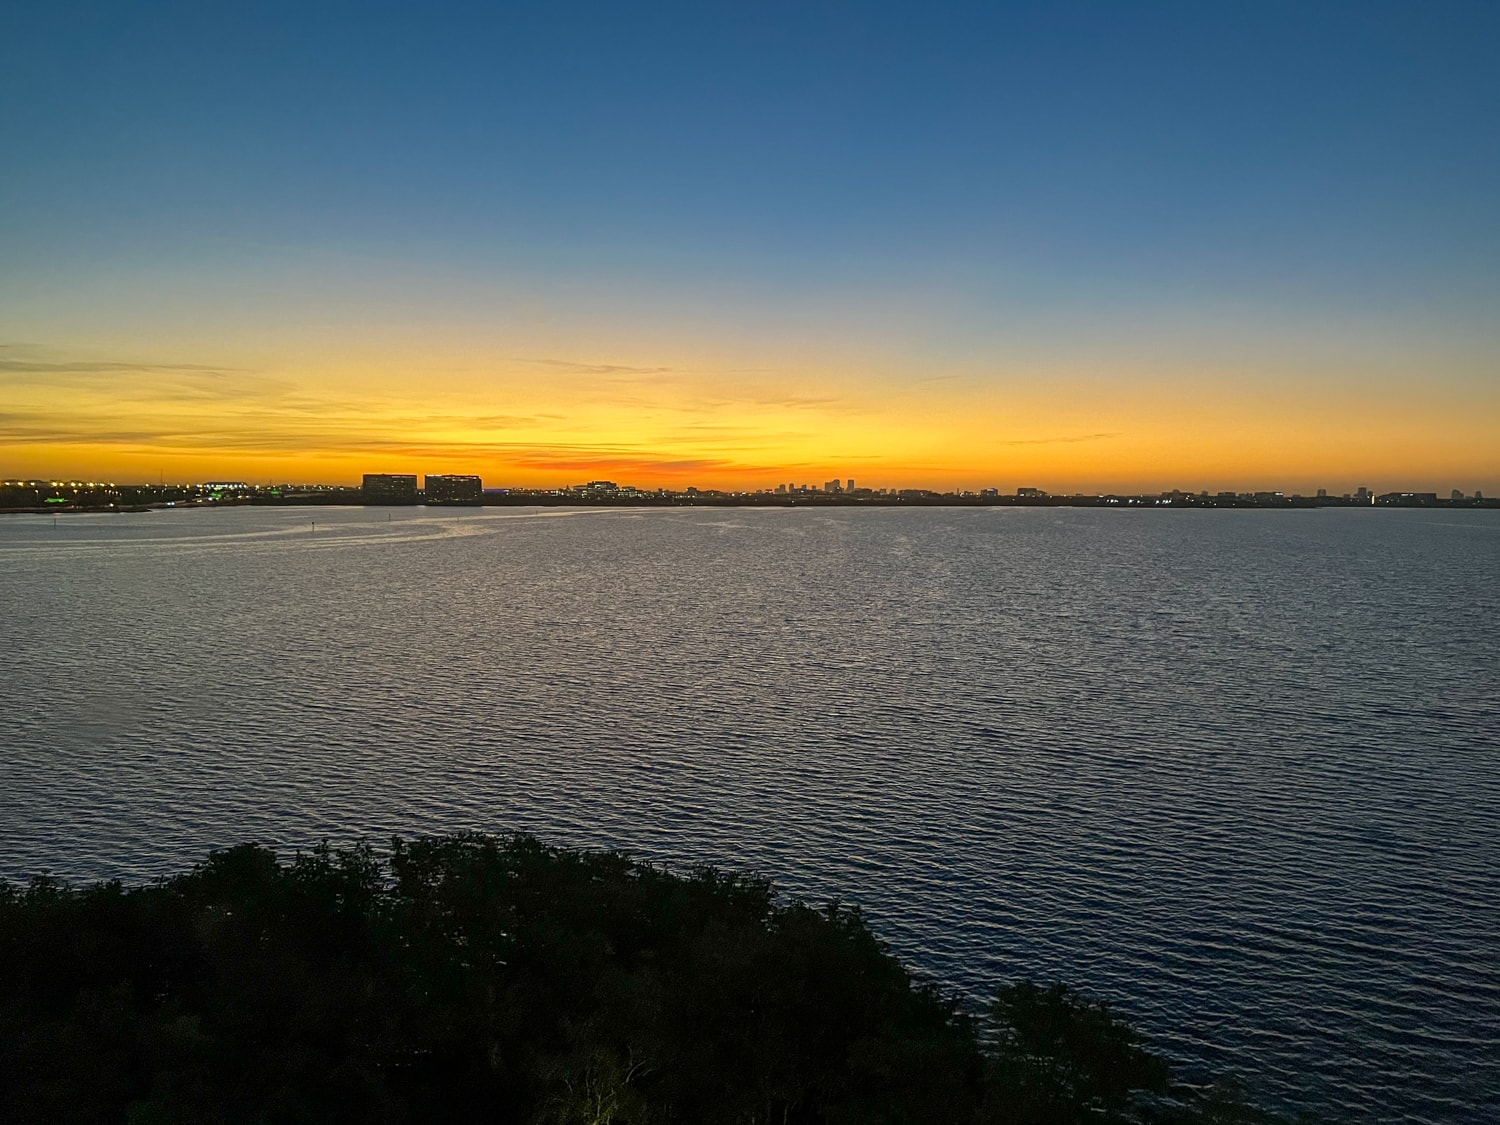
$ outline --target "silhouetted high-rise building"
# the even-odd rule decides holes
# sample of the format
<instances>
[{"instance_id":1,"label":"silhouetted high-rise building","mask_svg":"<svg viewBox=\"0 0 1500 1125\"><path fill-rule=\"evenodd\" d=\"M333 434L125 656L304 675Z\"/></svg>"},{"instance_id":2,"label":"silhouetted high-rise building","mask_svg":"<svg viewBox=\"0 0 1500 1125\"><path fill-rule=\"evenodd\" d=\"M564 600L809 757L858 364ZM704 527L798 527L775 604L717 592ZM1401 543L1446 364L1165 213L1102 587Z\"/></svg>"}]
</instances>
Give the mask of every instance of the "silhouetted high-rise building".
<instances>
[{"instance_id":1,"label":"silhouetted high-rise building","mask_svg":"<svg viewBox=\"0 0 1500 1125\"><path fill-rule=\"evenodd\" d=\"M416 504L418 500L418 477L414 474L365 474L363 478L362 497L364 503L374 505L399 505Z\"/></svg>"},{"instance_id":2,"label":"silhouetted high-rise building","mask_svg":"<svg viewBox=\"0 0 1500 1125\"><path fill-rule=\"evenodd\" d=\"M427 474L425 478L424 487L425 502L430 505L439 504L469 504L476 505L482 502L482 479L475 475Z\"/></svg>"}]
</instances>

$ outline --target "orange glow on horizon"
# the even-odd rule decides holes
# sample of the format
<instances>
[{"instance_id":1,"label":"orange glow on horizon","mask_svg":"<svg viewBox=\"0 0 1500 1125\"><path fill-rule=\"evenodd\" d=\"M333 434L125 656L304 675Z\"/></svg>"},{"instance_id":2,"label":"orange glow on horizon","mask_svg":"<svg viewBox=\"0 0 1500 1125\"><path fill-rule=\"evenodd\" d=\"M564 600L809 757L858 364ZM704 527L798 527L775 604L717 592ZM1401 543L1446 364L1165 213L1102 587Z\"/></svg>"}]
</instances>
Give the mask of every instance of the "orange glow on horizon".
<instances>
[{"instance_id":1,"label":"orange glow on horizon","mask_svg":"<svg viewBox=\"0 0 1500 1125\"><path fill-rule=\"evenodd\" d=\"M1341 382L1311 393L1298 381L1193 375L1043 370L999 381L965 370L933 377L810 371L754 372L703 365L508 360L484 366L467 355L416 372L349 365L272 370L44 359L10 362L4 372L6 439L0 474L9 477L101 477L121 481L243 479L255 482L353 484L366 472L473 472L490 487L560 487L600 477L639 487L760 488L852 478L865 487L960 489L1038 487L1054 493L1257 490L1345 492L1354 488L1500 491L1500 390L1477 392L1463 403L1397 394L1350 394Z\"/></svg>"}]
</instances>

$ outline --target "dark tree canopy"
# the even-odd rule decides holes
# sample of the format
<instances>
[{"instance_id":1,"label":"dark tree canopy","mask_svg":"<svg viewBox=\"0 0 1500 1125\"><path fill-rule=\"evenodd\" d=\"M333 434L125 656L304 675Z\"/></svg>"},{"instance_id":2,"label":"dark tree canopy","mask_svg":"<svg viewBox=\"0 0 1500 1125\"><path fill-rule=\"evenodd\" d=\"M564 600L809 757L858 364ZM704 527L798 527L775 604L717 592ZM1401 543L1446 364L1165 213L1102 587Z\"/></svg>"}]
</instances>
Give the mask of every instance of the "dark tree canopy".
<instances>
[{"instance_id":1,"label":"dark tree canopy","mask_svg":"<svg viewBox=\"0 0 1500 1125\"><path fill-rule=\"evenodd\" d=\"M529 837L457 836L396 843L384 858L367 848L319 849L286 863L255 845L218 852L192 871L152 886L74 888L39 878L23 889L0 883L0 1108L14 1121L167 1123L484 1121L595 1125L650 1123L899 1123L1246 1122L1263 1120L1228 1086L1199 1093L1173 1087L1169 1070L1121 1020L1065 988L1021 984L1002 990L987 1021L912 978L849 906L780 901L766 880L704 868L678 875L621 855L550 848Z\"/></svg>"}]
</instances>

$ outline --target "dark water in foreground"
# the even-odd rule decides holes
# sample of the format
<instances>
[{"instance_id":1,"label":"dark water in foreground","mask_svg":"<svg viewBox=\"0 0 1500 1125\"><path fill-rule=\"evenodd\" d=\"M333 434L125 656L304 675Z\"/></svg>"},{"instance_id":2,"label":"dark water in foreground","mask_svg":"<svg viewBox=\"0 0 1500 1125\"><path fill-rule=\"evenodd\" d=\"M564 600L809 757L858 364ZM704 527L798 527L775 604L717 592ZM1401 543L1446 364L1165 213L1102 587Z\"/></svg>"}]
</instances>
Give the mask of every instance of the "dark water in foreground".
<instances>
[{"instance_id":1,"label":"dark water in foreground","mask_svg":"<svg viewBox=\"0 0 1500 1125\"><path fill-rule=\"evenodd\" d=\"M1500 513L1461 511L1113 512L1055 509L923 510L460 511L258 509L0 520L0 874L147 877L188 866L211 847L252 839L281 846L452 829L532 830L557 843L622 846L649 858L755 867L800 893L857 900L900 954L953 986L979 993L1016 974L1080 984L1113 1001L1174 1057L1241 1072L1270 1103L1343 1113L1350 1121L1500 1121Z\"/></svg>"}]
</instances>

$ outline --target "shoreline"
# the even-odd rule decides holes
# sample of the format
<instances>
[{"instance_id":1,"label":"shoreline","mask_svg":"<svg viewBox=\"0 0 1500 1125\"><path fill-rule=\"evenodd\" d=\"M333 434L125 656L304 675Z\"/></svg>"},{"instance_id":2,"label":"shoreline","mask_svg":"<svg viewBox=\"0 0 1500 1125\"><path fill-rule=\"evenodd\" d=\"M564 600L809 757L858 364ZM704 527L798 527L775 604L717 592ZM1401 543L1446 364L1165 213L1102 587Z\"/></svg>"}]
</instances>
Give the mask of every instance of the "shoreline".
<instances>
[{"instance_id":1,"label":"shoreline","mask_svg":"<svg viewBox=\"0 0 1500 1125\"><path fill-rule=\"evenodd\" d=\"M160 510L202 510L249 507L305 508L360 507L391 509L474 509L490 507L558 507L654 509L685 508L1028 508L1078 508L1186 510L1438 509L1445 510L1500 510L1500 498L1449 500L1442 499L1380 498L1368 503L1332 498L1285 497L1272 499L1189 496L1169 499L1153 496L1065 496L1040 498L939 496L929 497L849 497L687 496L596 497L547 494L506 494L470 504L436 503L390 504L366 503L356 496L264 499L249 497L227 501L202 498L122 504L65 504L0 507L0 515L138 514Z\"/></svg>"}]
</instances>

